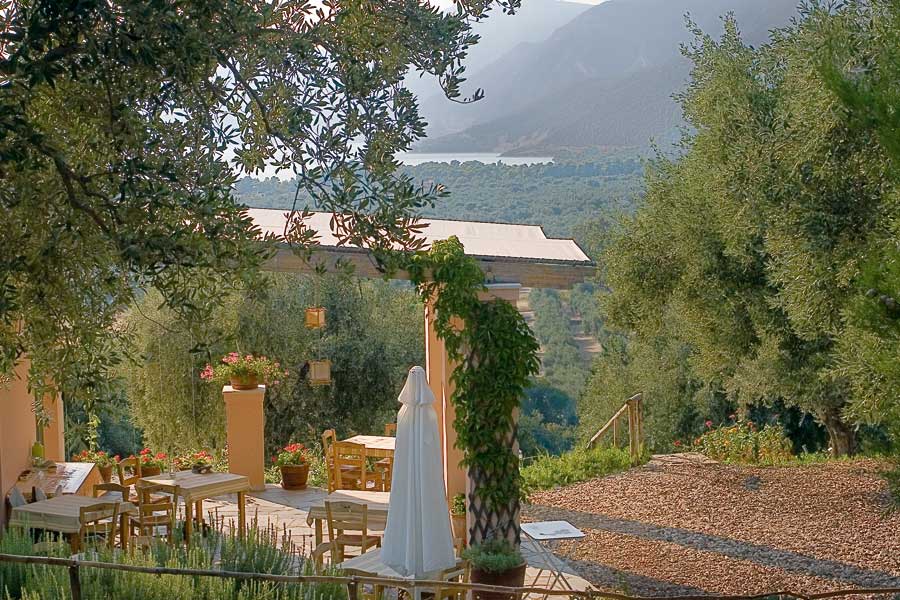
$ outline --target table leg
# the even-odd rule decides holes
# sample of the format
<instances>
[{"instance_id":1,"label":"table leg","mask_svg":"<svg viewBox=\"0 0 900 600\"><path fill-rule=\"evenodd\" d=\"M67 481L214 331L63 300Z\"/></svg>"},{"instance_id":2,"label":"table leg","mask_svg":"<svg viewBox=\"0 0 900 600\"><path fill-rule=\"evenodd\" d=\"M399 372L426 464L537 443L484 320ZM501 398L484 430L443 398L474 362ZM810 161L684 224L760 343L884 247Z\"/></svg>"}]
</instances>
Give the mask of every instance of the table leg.
<instances>
[{"instance_id":1,"label":"table leg","mask_svg":"<svg viewBox=\"0 0 900 600\"><path fill-rule=\"evenodd\" d=\"M185 501L185 511L184 534L184 538L186 545L189 545L192 532L193 520L193 504L189 501Z\"/></svg>"},{"instance_id":2,"label":"table leg","mask_svg":"<svg viewBox=\"0 0 900 600\"><path fill-rule=\"evenodd\" d=\"M319 545L323 543L323 523L321 518L314 519L315 537L315 548L319 547Z\"/></svg>"},{"instance_id":3,"label":"table leg","mask_svg":"<svg viewBox=\"0 0 900 600\"><path fill-rule=\"evenodd\" d=\"M246 528L246 493L242 491L237 493L238 499L238 530L240 539L244 539Z\"/></svg>"},{"instance_id":4,"label":"table leg","mask_svg":"<svg viewBox=\"0 0 900 600\"><path fill-rule=\"evenodd\" d=\"M121 546L123 551L127 551L128 549L130 534L130 525L129 521L130 517L128 513L123 513L120 517L120 532Z\"/></svg>"},{"instance_id":5,"label":"table leg","mask_svg":"<svg viewBox=\"0 0 900 600\"><path fill-rule=\"evenodd\" d=\"M69 544L73 554L80 552L81 548L80 540L80 536L77 532L73 534L67 534Z\"/></svg>"},{"instance_id":6,"label":"table leg","mask_svg":"<svg viewBox=\"0 0 900 600\"><path fill-rule=\"evenodd\" d=\"M203 509L203 500L201 499L196 502L195 515L197 526L197 531L202 533L203 531L204 518Z\"/></svg>"}]
</instances>

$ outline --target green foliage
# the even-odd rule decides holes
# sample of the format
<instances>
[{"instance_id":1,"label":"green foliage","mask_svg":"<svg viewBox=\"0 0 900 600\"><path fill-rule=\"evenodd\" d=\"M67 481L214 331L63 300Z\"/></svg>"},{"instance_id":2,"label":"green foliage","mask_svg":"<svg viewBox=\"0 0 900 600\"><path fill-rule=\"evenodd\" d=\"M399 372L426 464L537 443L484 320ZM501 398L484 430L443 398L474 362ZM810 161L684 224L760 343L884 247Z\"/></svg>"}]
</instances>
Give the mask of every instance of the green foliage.
<instances>
[{"instance_id":1,"label":"green foliage","mask_svg":"<svg viewBox=\"0 0 900 600\"><path fill-rule=\"evenodd\" d=\"M472 568L489 573L502 573L523 565L524 560L520 552L507 540L491 539L478 544L474 544L463 550L461 557L470 562Z\"/></svg>"},{"instance_id":2,"label":"green foliage","mask_svg":"<svg viewBox=\"0 0 900 600\"><path fill-rule=\"evenodd\" d=\"M543 453L558 454L571 448L574 440L575 427L578 421L574 401L567 394L556 388L538 383L528 389L521 406L518 427L518 440L520 449L524 456L533 456Z\"/></svg>"},{"instance_id":3,"label":"green foliage","mask_svg":"<svg viewBox=\"0 0 900 600\"><path fill-rule=\"evenodd\" d=\"M227 338L206 347L216 356L235 348L276 359L290 374L276 386L268 386L265 401L267 456L293 439L315 448L322 430L335 427L340 435L376 431L394 417L396 399L409 366L423 361L422 309L411 289L379 281L363 282L338 274L310 277L271 275L267 287L230 298L214 316ZM220 385L207 384L198 377L210 357L204 352L197 352L198 340L171 312L156 308L156 298L152 294L129 312L126 322L140 353L124 373L135 420L142 424L147 443L170 452L195 448L220 449L224 443L224 410ZM312 359L331 359L333 384L312 388L301 375L305 363ZM308 330L305 325L305 307L325 305L328 317L324 330Z\"/></svg>"},{"instance_id":4,"label":"green foliage","mask_svg":"<svg viewBox=\"0 0 900 600\"><path fill-rule=\"evenodd\" d=\"M523 490L527 493L568 485L622 471L631 467L631 460L627 451L616 448L598 448L592 449L579 448L556 457L546 455L538 458L522 470Z\"/></svg>"},{"instance_id":5,"label":"green foliage","mask_svg":"<svg viewBox=\"0 0 900 600\"><path fill-rule=\"evenodd\" d=\"M139 566L232 571L281 575L313 575L313 565L299 557L292 549L292 541L273 530L252 527L244 540L217 532L204 536L195 536L187 548L183 543L172 547L162 543L151 546L148 552L123 553L103 547L91 549L93 559L97 561ZM82 568L80 576L83 598L107 597L128 600L210 600L214 598L242 600L313 600L319 598L346 599L346 587L338 584L291 584L242 581L222 578L156 575L129 572ZM11 599L64 600L71 598L68 573L65 568L7 563L0 563L0 586ZM20 530L9 530L0 540L0 553L35 555L33 538ZM64 542L50 544L50 556L68 557L70 551Z\"/></svg>"},{"instance_id":6,"label":"green foliage","mask_svg":"<svg viewBox=\"0 0 900 600\"><path fill-rule=\"evenodd\" d=\"M541 225L550 236L572 236L587 214L629 212L641 192L642 156L636 151L621 151L590 157L569 156L555 159L553 163L529 165L484 164L479 162L431 162L413 166L402 166L399 171L425 185L440 184L450 193L438 203L422 209L422 214L428 217L495 222L523 223ZM236 192L241 201L253 207L288 209L294 204L295 183L272 178L261 180L247 177L237 182ZM311 202L312 198L301 194L302 202Z\"/></svg>"},{"instance_id":7,"label":"green foliage","mask_svg":"<svg viewBox=\"0 0 900 600\"><path fill-rule=\"evenodd\" d=\"M96 389L119 359L116 322L120 312L144 290L155 289L165 307L193 325L210 316L225 290L253 288L258 267L272 249L232 194L237 176L269 169L298 175L297 191L306 190L318 206L345 215L333 223L341 240L375 248L418 247L413 215L442 194L397 172L394 155L425 135L415 98L401 83L411 69L436 77L447 96L457 99L467 48L478 40L470 25L485 18L495 4L512 13L519 0L463 0L447 13L428 3L404 1L319 3L308 0L263 3L238 0L86 3L75 6L67 0L10 0L0 14L0 27L7 34L0 43L0 128L1 132L0 234L0 373L8 373L23 352L32 357L30 383L37 392L52 386L63 389L69 401L96 402ZM302 252L316 236L304 226L303 212L293 210L287 238Z\"/></svg>"},{"instance_id":8,"label":"green foliage","mask_svg":"<svg viewBox=\"0 0 900 600\"><path fill-rule=\"evenodd\" d=\"M468 468L471 478L480 483L473 493L507 522L498 525L501 531L515 525L515 504L518 500L520 487L519 460L513 449L514 413L532 377L539 370L538 344L526 322L515 306L503 300L480 301L479 294L485 291L484 276L474 258L465 255L464 247L455 236L435 243L429 251L401 258L423 302L430 302L435 311L434 327L438 336L444 341L449 359L458 363L450 379L456 388L451 398L457 412L454 425L457 435L457 445L465 453L461 464ZM458 328L454 321L461 321L465 326Z\"/></svg>"},{"instance_id":9,"label":"green foliage","mask_svg":"<svg viewBox=\"0 0 900 600\"><path fill-rule=\"evenodd\" d=\"M465 494L460 493L453 496L451 500L450 510L453 515L466 515L466 503Z\"/></svg>"},{"instance_id":10,"label":"green foliage","mask_svg":"<svg viewBox=\"0 0 900 600\"><path fill-rule=\"evenodd\" d=\"M692 443L694 449L715 460L728 463L763 465L769 466L788 462L793 458L790 441L786 436L782 427L776 424L767 424L760 428L750 421L739 420L729 425L711 428ZM712 422L708 420L708 426L712 427Z\"/></svg>"},{"instance_id":11,"label":"green foliage","mask_svg":"<svg viewBox=\"0 0 900 600\"><path fill-rule=\"evenodd\" d=\"M603 300L610 323L634 335L626 360L659 346L688 353L685 361L663 360L686 377L668 387L692 398L699 388L744 405L781 402L808 412L827 429L836 455L855 450L855 433L845 414L854 401L854 382L837 368L848 333L846 312L858 295L861 260L884 242L897 212L897 190L888 175L889 161L871 124L851 117L819 75L817 50L825 40L822 22L841 29L851 22L866 27L851 3L833 11L811 7L806 18L775 34L770 43L754 49L742 43L735 21L727 19L723 38L717 40L698 32L695 43L685 50L694 63L692 81L680 99L693 131L684 141L684 156L673 160L657 159L647 177L646 204L623 227L602 258L611 292ZM639 376L639 390L650 370L624 368Z\"/></svg>"}]
</instances>

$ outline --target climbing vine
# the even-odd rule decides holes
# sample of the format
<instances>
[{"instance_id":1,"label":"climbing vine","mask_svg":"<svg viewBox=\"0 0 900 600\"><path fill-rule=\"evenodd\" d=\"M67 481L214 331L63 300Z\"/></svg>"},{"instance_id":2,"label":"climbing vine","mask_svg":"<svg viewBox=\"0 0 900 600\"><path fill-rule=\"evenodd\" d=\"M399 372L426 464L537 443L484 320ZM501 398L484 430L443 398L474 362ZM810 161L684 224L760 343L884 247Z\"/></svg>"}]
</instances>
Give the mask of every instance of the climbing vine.
<instances>
[{"instance_id":1,"label":"climbing vine","mask_svg":"<svg viewBox=\"0 0 900 600\"><path fill-rule=\"evenodd\" d=\"M434 326L438 337L444 341L450 359L457 364L451 378L455 388L452 398L456 411L457 446L465 453L461 464L477 475L480 484L475 492L491 510L502 511L518 501L520 487L519 460L512 443L515 427L514 413L531 379L539 370L538 344L526 322L515 306L503 300L481 301L478 294L485 291L484 275L475 259L466 255L462 243L454 236L447 240L435 242L430 250L405 256L404 266L424 303L429 303L435 312Z\"/></svg>"}]
</instances>

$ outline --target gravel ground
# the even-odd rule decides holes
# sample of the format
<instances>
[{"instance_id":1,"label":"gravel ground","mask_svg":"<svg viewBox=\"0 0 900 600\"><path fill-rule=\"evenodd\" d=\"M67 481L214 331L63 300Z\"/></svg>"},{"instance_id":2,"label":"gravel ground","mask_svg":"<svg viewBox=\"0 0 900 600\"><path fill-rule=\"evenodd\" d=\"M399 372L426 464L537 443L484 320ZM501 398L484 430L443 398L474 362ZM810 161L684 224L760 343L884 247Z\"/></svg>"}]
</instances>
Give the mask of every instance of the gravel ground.
<instances>
[{"instance_id":1,"label":"gravel ground","mask_svg":"<svg viewBox=\"0 0 900 600\"><path fill-rule=\"evenodd\" d=\"M602 589L657 596L704 592L728 594L759 593L781 589L810 592L866 587L900 587L900 515L885 516L886 488L877 475L881 463L869 460L774 468L734 467L711 462L696 456L659 457L643 468L534 495L524 517L530 520L568 520L588 534L583 540L559 544L558 553L569 560L584 577Z\"/></svg>"}]
</instances>

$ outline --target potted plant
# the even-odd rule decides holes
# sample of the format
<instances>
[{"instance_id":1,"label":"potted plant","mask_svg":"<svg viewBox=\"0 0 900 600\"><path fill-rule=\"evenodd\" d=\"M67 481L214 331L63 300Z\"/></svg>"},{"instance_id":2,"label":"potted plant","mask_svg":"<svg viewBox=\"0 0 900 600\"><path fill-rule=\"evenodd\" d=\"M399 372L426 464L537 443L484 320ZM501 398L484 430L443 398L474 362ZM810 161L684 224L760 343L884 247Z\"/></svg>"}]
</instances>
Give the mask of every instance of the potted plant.
<instances>
[{"instance_id":1,"label":"potted plant","mask_svg":"<svg viewBox=\"0 0 900 600\"><path fill-rule=\"evenodd\" d=\"M208 363L200 375L201 379L208 381L216 381L230 384L235 390L243 390L256 389L260 383L268 383L277 384L280 377L287 375L287 371L281 369L279 363L264 356L255 356L251 354L242 355L236 352L232 352L222 358L219 364L213 366Z\"/></svg>"},{"instance_id":2,"label":"potted plant","mask_svg":"<svg viewBox=\"0 0 900 600\"><path fill-rule=\"evenodd\" d=\"M284 489L289 490L294 490L305 489L307 485L311 457L309 451L301 444L297 443L293 443L285 446L277 455L273 457L273 462L281 469L282 480L281 484Z\"/></svg>"},{"instance_id":3,"label":"potted plant","mask_svg":"<svg viewBox=\"0 0 900 600\"><path fill-rule=\"evenodd\" d=\"M152 476L159 475L166 466L167 454L163 452L154 453L148 448L143 448L140 452L138 456L141 468L141 476Z\"/></svg>"},{"instance_id":4,"label":"potted plant","mask_svg":"<svg viewBox=\"0 0 900 600\"><path fill-rule=\"evenodd\" d=\"M204 474L211 472L215 458L212 454L205 450L200 450L180 455L173 458L173 464L178 471L190 470L195 473Z\"/></svg>"},{"instance_id":5,"label":"potted plant","mask_svg":"<svg viewBox=\"0 0 900 600\"><path fill-rule=\"evenodd\" d=\"M450 509L454 537L461 540L465 545L467 538L466 505L465 494L459 493L451 498Z\"/></svg>"},{"instance_id":6,"label":"potted plant","mask_svg":"<svg viewBox=\"0 0 900 600\"><path fill-rule=\"evenodd\" d=\"M474 544L462 551L462 557L470 562L471 570L471 583L509 587L523 587L525 578L526 564L520 552L508 541L504 539L491 539L478 544ZM497 592L474 591L473 596L475 600L512 600L516 595Z\"/></svg>"},{"instance_id":7,"label":"potted plant","mask_svg":"<svg viewBox=\"0 0 900 600\"><path fill-rule=\"evenodd\" d=\"M112 471L118 460L118 456L112 457L102 450L90 450L86 449L72 457L72 462L87 462L94 463L97 467L103 482L108 484L112 479Z\"/></svg>"}]
</instances>

